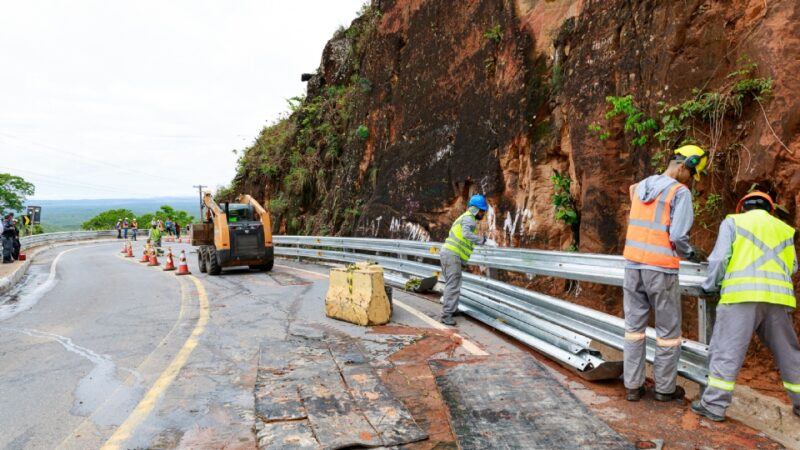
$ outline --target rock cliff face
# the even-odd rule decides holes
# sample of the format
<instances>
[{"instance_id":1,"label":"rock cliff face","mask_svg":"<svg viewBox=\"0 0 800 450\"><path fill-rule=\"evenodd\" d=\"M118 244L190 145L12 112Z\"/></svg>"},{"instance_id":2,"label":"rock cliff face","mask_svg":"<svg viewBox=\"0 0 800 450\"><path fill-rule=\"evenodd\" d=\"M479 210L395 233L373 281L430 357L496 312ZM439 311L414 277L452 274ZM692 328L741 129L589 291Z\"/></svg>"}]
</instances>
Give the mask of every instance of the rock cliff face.
<instances>
[{"instance_id":1,"label":"rock cliff face","mask_svg":"<svg viewBox=\"0 0 800 450\"><path fill-rule=\"evenodd\" d=\"M501 245L607 253L621 253L628 209L627 186L663 167L671 150L686 141L698 143L713 154L707 177L694 186L697 217L692 242L709 251L721 220L753 185L773 193L783 207L782 218L795 227L800 221L800 15L800 3L795 0L475 0L460 2L425 0L375 0L347 30L341 30L326 44L320 67L308 85L308 96L297 101L291 114L267 128L241 157L239 173L228 191L252 192L268 200L278 231L291 233L361 235L441 241L473 192L485 193L493 206L483 226ZM591 287L572 299L617 314L622 310L619 290ZM562 295L566 285L540 281L535 287ZM693 303L686 301L686 330L691 330Z\"/></svg>"}]
</instances>

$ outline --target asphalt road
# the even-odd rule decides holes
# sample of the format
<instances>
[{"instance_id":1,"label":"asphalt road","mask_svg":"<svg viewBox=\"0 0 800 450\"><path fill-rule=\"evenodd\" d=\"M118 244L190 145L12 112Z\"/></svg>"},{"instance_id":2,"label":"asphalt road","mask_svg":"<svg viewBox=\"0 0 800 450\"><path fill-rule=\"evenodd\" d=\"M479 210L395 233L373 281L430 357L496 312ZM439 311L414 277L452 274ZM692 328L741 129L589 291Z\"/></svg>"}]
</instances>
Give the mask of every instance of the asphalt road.
<instances>
[{"instance_id":1,"label":"asphalt road","mask_svg":"<svg viewBox=\"0 0 800 450\"><path fill-rule=\"evenodd\" d=\"M323 302L328 279L322 274L277 263L270 274L236 269L215 278L198 272L195 255L188 255L193 276L180 277L121 256L118 243L55 248L38 255L25 280L11 293L0 297L0 431L0 448L53 449L185 447L222 448L254 448L254 387L260 343L266 340L285 340L289 334L302 333L308 328L363 337L366 329L324 318ZM394 322L417 326L431 326L431 319L396 308ZM393 351L376 345L376 353ZM175 245L176 249L192 250L190 246Z\"/></svg>"}]
</instances>

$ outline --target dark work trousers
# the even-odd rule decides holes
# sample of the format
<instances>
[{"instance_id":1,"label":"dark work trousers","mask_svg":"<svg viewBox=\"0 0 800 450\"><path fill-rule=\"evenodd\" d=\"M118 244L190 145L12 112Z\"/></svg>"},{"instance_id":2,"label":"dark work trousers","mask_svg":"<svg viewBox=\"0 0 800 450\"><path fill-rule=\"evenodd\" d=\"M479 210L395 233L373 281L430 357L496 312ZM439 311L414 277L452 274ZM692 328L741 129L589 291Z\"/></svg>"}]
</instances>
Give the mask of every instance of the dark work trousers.
<instances>
[{"instance_id":1,"label":"dark work trousers","mask_svg":"<svg viewBox=\"0 0 800 450\"><path fill-rule=\"evenodd\" d=\"M14 237L4 235L0 237L0 241L2 244L2 256L3 262L11 262L13 259L13 243Z\"/></svg>"}]
</instances>

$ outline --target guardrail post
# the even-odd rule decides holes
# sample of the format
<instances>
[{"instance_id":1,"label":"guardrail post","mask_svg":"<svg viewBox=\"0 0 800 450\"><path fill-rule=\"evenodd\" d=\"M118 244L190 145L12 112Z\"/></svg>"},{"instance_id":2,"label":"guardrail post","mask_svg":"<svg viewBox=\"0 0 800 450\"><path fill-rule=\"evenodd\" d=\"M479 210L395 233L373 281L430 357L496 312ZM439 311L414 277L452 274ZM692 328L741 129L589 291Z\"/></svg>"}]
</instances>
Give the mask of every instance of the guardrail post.
<instances>
[{"instance_id":1,"label":"guardrail post","mask_svg":"<svg viewBox=\"0 0 800 450\"><path fill-rule=\"evenodd\" d=\"M698 298L698 340L704 344L709 344L711 339L715 317L716 302L705 298Z\"/></svg>"}]
</instances>

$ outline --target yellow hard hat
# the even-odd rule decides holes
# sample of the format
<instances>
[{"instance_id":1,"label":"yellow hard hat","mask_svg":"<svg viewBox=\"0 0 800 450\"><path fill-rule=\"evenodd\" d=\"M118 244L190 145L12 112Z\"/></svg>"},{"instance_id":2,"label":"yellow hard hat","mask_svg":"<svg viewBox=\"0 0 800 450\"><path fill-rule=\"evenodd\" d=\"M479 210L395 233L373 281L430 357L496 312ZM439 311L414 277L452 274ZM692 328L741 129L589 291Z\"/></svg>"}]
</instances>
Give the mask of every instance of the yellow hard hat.
<instances>
[{"instance_id":1,"label":"yellow hard hat","mask_svg":"<svg viewBox=\"0 0 800 450\"><path fill-rule=\"evenodd\" d=\"M700 172L705 169L708 161L708 154L701 148L695 145L686 145L679 148L674 151L675 155L680 155L684 157L683 165L691 172L697 182L700 180Z\"/></svg>"}]
</instances>

